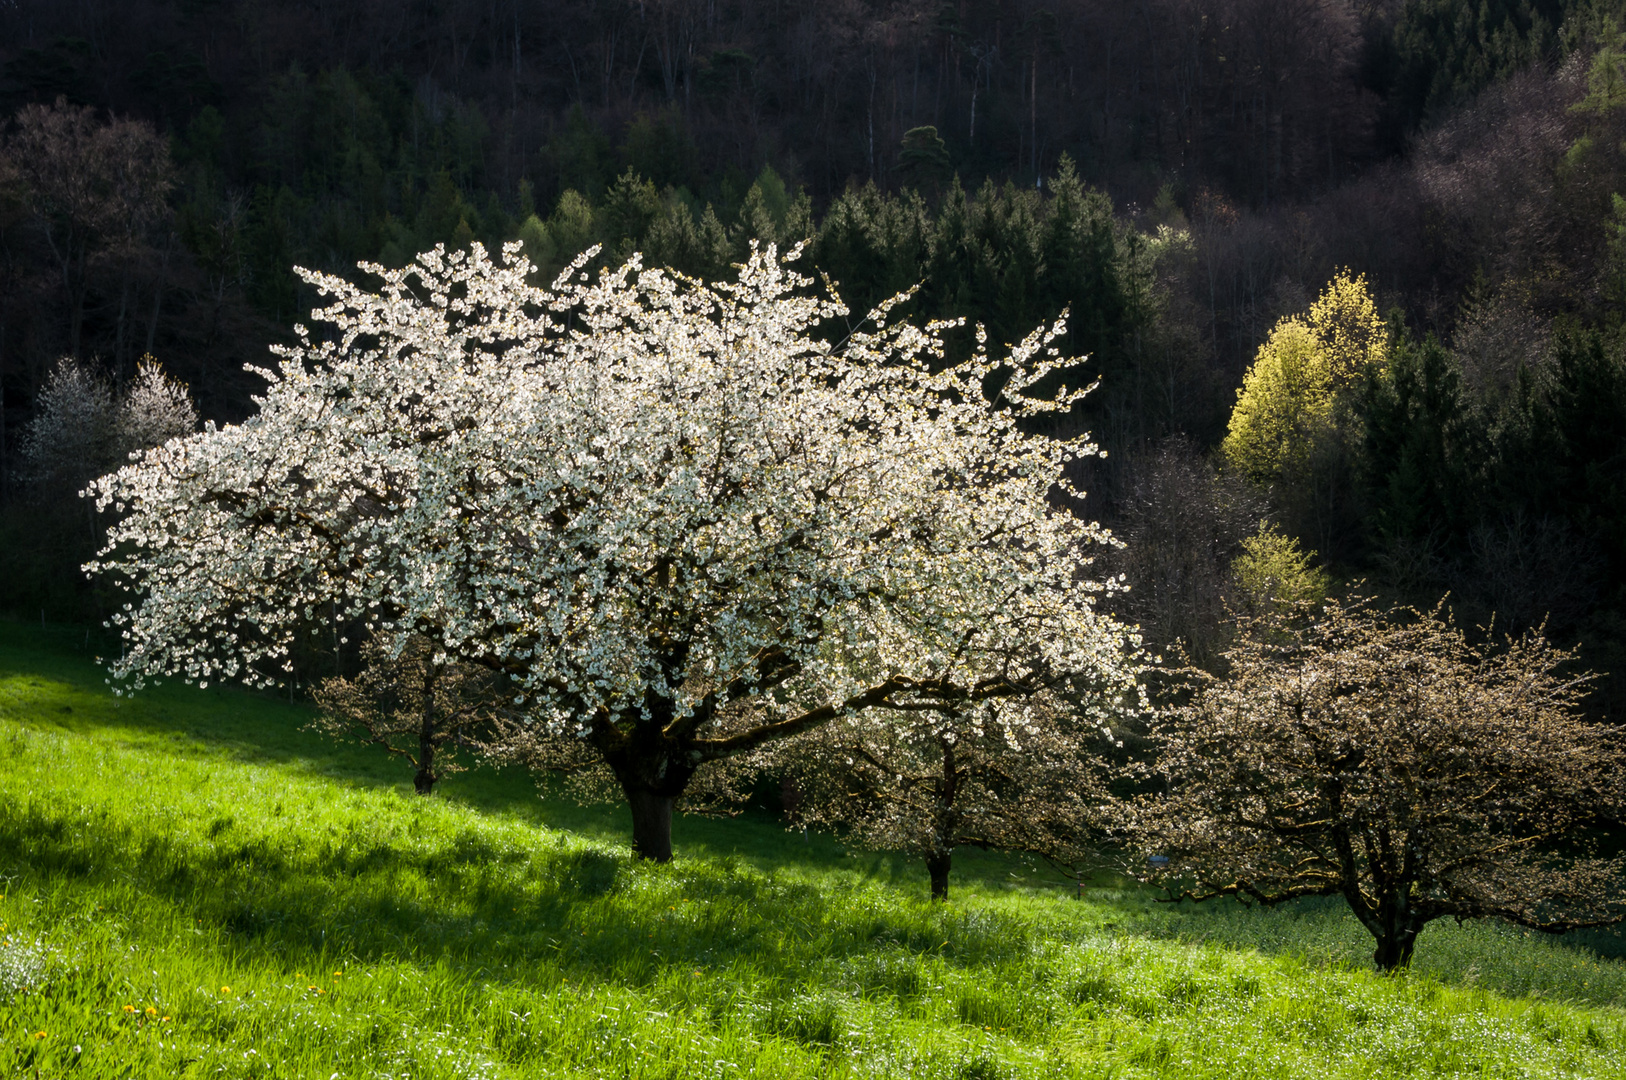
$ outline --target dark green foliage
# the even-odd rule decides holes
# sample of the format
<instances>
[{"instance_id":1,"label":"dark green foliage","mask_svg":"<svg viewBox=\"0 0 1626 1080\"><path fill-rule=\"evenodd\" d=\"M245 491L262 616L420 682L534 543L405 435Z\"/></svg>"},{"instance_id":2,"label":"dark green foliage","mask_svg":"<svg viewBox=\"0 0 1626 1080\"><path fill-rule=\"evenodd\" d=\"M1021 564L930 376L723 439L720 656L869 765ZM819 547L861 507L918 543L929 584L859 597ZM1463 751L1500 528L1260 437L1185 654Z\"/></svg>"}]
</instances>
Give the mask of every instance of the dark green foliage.
<instances>
[{"instance_id":1,"label":"dark green foliage","mask_svg":"<svg viewBox=\"0 0 1626 1080\"><path fill-rule=\"evenodd\" d=\"M1523 373L1500 435L1496 479L1498 500L1524 508L1532 517L1560 519L1595 544L1607 562L1612 598L1626 585L1626 340L1620 332L1570 330L1558 336L1548 370Z\"/></svg>"},{"instance_id":2,"label":"dark green foliage","mask_svg":"<svg viewBox=\"0 0 1626 1080\"><path fill-rule=\"evenodd\" d=\"M1392 42L1380 50L1389 86L1388 112L1398 131L1413 131L1424 119L1462 102L1487 85L1557 51L1559 26L1577 5L1574 0L1408 0L1395 25Z\"/></svg>"},{"instance_id":3,"label":"dark green foliage","mask_svg":"<svg viewBox=\"0 0 1626 1080\"><path fill-rule=\"evenodd\" d=\"M1086 187L1065 154L1046 192L987 182L973 198L953 178L935 214L919 194L886 195L872 185L850 190L830 207L819 229L813 260L839 284L845 301L858 314L901 290L921 285L916 311L928 318L962 317L984 325L995 347L1017 341L1036 327L1067 312L1069 331L1060 344L1069 355L1090 358L1090 365L1068 381L1105 379L1105 396L1132 393L1129 363L1134 359L1138 333L1151 323L1153 283L1140 255L1141 237L1118 220L1105 193ZM950 342L953 346L970 349L970 327Z\"/></svg>"},{"instance_id":4,"label":"dark green foliage","mask_svg":"<svg viewBox=\"0 0 1626 1080\"><path fill-rule=\"evenodd\" d=\"M653 112L646 111L638 113L629 126L620 155L629 170L648 179L659 188L697 186L699 151L679 111L672 107Z\"/></svg>"},{"instance_id":5,"label":"dark green foliage","mask_svg":"<svg viewBox=\"0 0 1626 1080\"><path fill-rule=\"evenodd\" d=\"M843 298L858 318L879 302L921 282L921 270L931 254L931 214L923 199L913 191L897 197L882 193L873 183L850 190L831 204L822 222L812 253L814 263L838 283Z\"/></svg>"},{"instance_id":6,"label":"dark green foliage","mask_svg":"<svg viewBox=\"0 0 1626 1080\"><path fill-rule=\"evenodd\" d=\"M1484 454L1483 430L1472 421L1465 402L1457 362L1433 335L1421 342L1397 340L1388 370L1366 381L1359 405L1365 433L1360 469L1368 505L1368 526L1380 541L1461 544L1475 519Z\"/></svg>"},{"instance_id":7,"label":"dark green foliage","mask_svg":"<svg viewBox=\"0 0 1626 1080\"><path fill-rule=\"evenodd\" d=\"M49 101L59 96L65 96L71 104L84 104L90 95L90 75L93 53L90 43L82 37L56 37L42 46L27 46L4 66L4 99L10 108L27 101Z\"/></svg>"},{"instance_id":8,"label":"dark green foliage","mask_svg":"<svg viewBox=\"0 0 1626 1080\"><path fill-rule=\"evenodd\" d=\"M646 236L663 207L660 195L653 184L628 168L605 193L600 219L604 233L610 239L616 255L623 258L630 255L639 238Z\"/></svg>"},{"instance_id":9,"label":"dark green foliage","mask_svg":"<svg viewBox=\"0 0 1626 1080\"><path fill-rule=\"evenodd\" d=\"M935 126L927 125L910 129L904 133L899 158L899 172L918 184L934 184L947 175L951 166L950 157L945 143Z\"/></svg>"},{"instance_id":10,"label":"dark green foliage","mask_svg":"<svg viewBox=\"0 0 1626 1080\"><path fill-rule=\"evenodd\" d=\"M544 154L545 161L557 176L557 189L573 188L595 196L614 180L613 150L610 141L601 128L590 120L579 105L569 111L563 129L555 133Z\"/></svg>"}]
</instances>

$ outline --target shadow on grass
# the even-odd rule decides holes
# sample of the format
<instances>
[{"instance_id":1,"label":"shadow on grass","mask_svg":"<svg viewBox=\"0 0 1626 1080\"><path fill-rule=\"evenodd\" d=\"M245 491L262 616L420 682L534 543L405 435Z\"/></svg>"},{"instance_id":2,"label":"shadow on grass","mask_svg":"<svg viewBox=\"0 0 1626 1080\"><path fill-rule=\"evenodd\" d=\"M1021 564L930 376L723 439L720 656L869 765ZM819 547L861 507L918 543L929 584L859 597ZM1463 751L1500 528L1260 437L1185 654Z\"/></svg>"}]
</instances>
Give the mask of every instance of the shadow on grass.
<instances>
[{"instance_id":1,"label":"shadow on grass","mask_svg":"<svg viewBox=\"0 0 1626 1080\"><path fill-rule=\"evenodd\" d=\"M1031 919L996 911L901 903L889 890L854 888L846 882L770 875L722 861L653 866L552 833L540 843L517 847L474 830L415 844L397 834L386 840L311 828L260 832L221 818L197 839L176 839L104 809L92 810L58 799L0 807L0 866L42 884L122 897L117 908L151 922L155 908L173 911L182 925L212 927L231 945L300 966L315 956L345 956L368 964L405 960L505 972L502 978L528 982L543 968L570 979L644 985L668 975L723 967L789 989L829 965L882 952L936 957L955 966L1002 965L1027 958L1040 931Z\"/></svg>"},{"instance_id":2,"label":"shadow on grass","mask_svg":"<svg viewBox=\"0 0 1626 1080\"><path fill-rule=\"evenodd\" d=\"M524 772L478 768L446 780L436 801L465 806L491 819L567 830L616 850L603 851L539 833L534 843L502 848L472 832L429 848L338 838L303 852L225 819L206 858L174 840L121 834L116 823L47 815L9 821L0 836L0 857L48 878L98 878L113 866L153 899L216 927L245 945L298 950L340 950L364 959L409 955L477 964L551 962L579 977L651 978L660 970L740 962L769 966L796 957L788 971L889 948L919 953L945 947L996 962L1026 947L1032 927L987 910L925 909L877 914L860 930L843 922L822 891L850 889L855 880L841 871L924 898L926 879L917 859L847 850L830 835L790 833L764 813L727 820L683 816L676 825L679 859L670 868L635 864L623 853L631 823L623 806L579 806L557 797L541 798ZM76 631L0 624L0 714L26 711L28 724L163 748L164 753L264 764L362 789L400 792L402 808L413 804L405 765L372 748L337 744L307 729L312 711L239 688L154 687L133 698L112 696ZM1095 912L1080 919L1059 906L1037 916L1054 937L1101 927L1121 933L1176 938L1365 967L1372 946L1338 901L1309 902L1266 913L1228 905L1149 905L1147 893L1125 880L1120 888L1092 890ZM955 888L1067 887L1021 860L967 851L956 858ZM1469 952L1443 950L1448 934L1424 932L1418 965L1446 981L1469 981L1501 944L1481 941ZM676 903L703 899L711 913L675 927L671 914L628 898L651 890ZM1621 935L1595 932L1556 942L1564 952L1622 956ZM992 938L972 924L945 938L950 922L992 918ZM1522 962L1509 951L1503 966Z\"/></svg>"},{"instance_id":3,"label":"shadow on grass","mask_svg":"<svg viewBox=\"0 0 1626 1080\"><path fill-rule=\"evenodd\" d=\"M103 632L67 626L0 621L0 686L17 679L38 701L29 718L71 732L118 729L163 739L166 754L222 755L247 764L269 764L358 787L411 791L412 768L378 748L331 739L308 727L316 714L308 704L230 684L200 689L170 680L123 697L114 695L96 656L117 650L117 641ZM787 866L814 872L839 867L924 894L928 883L921 860L895 854L851 850L830 834L787 831L775 815L758 807L731 818L679 814L673 828L677 857L741 858L765 873ZM614 846L630 844L631 815L622 803L580 804L562 793L558 785L537 782L524 769L475 764L465 772L450 774L437 785L435 798L508 819L577 833ZM1024 859L966 849L956 855L953 887L1071 889L1071 884Z\"/></svg>"}]
</instances>

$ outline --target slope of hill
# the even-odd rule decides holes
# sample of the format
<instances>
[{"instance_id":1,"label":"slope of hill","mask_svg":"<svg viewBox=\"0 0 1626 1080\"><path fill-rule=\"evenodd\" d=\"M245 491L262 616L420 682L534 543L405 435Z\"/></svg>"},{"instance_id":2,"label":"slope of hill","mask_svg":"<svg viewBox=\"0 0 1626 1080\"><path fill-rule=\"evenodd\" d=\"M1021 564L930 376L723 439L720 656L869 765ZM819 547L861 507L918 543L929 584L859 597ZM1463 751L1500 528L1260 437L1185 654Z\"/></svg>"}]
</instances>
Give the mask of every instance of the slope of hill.
<instances>
[{"instance_id":1,"label":"slope of hill","mask_svg":"<svg viewBox=\"0 0 1626 1080\"><path fill-rule=\"evenodd\" d=\"M923 875L906 860L846 852L830 838L786 834L766 820L682 821L677 861L664 867L630 861L615 814L535 798L526 778L478 770L455 778L432 800L411 796L407 773L369 753L338 747L303 729L308 712L244 692L167 688L118 699L69 634L0 623L0 1050L0 1072L26 1076L447 1077L617 1076L1200 1077L1626 1076L1626 964L1574 943L1538 941L1497 927L1431 927L1410 975L1385 980L1363 967L1370 943L1337 906L1271 912L1157 907L1130 889L1097 888L1082 903L1032 868L994 857L974 860L951 905L927 904Z\"/></svg>"}]
</instances>

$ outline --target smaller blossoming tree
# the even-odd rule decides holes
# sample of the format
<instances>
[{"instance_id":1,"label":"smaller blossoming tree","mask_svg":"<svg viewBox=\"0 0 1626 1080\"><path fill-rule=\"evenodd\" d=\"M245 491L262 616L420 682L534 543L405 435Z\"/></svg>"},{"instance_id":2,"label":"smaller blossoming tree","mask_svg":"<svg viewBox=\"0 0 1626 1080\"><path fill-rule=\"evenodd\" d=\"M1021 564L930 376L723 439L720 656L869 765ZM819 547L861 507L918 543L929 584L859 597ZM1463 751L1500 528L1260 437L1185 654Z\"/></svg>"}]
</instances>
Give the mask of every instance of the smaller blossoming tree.
<instances>
[{"instance_id":1,"label":"smaller blossoming tree","mask_svg":"<svg viewBox=\"0 0 1626 1080\"><path fill-rule=\"evenodd\" d=\"M361 669L354 677L332 676L313 689L313 698L321 711L313 726L339 738L356 738L406 760L413 768L416 794L428 796L442 777L463 770L458 751L478 751L502 725L505 696L498 676L485 667L448 661L443 654L437 657L434 643L417 634L402 641L373 640L361 650Z\"/></svg>"},{"instance_id":2,"label":"smaller blossoming tree","mask_svg":"<svg viewBox=\"0 0 1626 1080\"><path fill-rule=\"evenodd\" d=\"M969 708L931 703L905 714L844 716L768 751L767 763L791 781L793 821L843 828L846 838L869 847L906 852L924 859L933 900L947 901L954 850L961 847L1024 852L1074 870L1095 855L1107 826L1118 823L1108 782L1123 771L1114 762L1122 745L1109 726L1142 705L1129 678L1108 685L1047 692L1016 700L997 699Z\"/></svg>"},{"instance_id":3,"label":"smaller blossoming tree","mask_svg":"<svg viewBox=\"0 0 1626 1080\"><path fill-rule=\"evenodd\" d=\"M1229 895L1270 905L1306 896L1341 896L1376 941L1375 965L1386 972L1408 965L1422 929L1436 919L1496 918L1552 933L1626 920L1626 854L1597 852L1586 830L1618 822L1626 808L1626 755L1613 728L1583 720L1578 706L1585 679L1566 670L1574 656L1533 634L1495 649L1474 645L1442 610L1385 614L1368 605L1328 602L1317 612L1273 611L1251 623L1226 655L1231 673L1224 680L1199 675L1191 699L1162 715L1156 728L1167 794L1143 801L1137 827L1147 850L1165 856L1153 874L1176 896L1198 900Z\"/></svg>"},{"instance_id":4,"label":"smaller blossoming tree","mask_svg":"<svg viewBox=\"0 0 1626 1080\"><path fill-rule=\"evenodd\" d=\"M476 244L469 253L430 252L405 269L364 268L384 281L376 294L323 274L303 275L333 302L314 316L328 328L283 351L254 418L166 444L94 485L98 504L123 513L95 570L118 576L136 596L119 620L128 648L113 670L135 686L152 677L276 679L298 627L328 610L391 640L431 642L435 659L483 666L506 677L510 706L540 732L582 740L610 767L632 807L635 851L654 860L671 858L671 809L699 768L863 710L902 710L1026 697L1068 680L1123 681L1135 638L1094 606L1109 584L1086 575L1089 551L1109 537L1079 515L1063 466L1093 445L1027 434L1024 419L1073 405L1080 393L1028 394L1057 369L1056 327L1035 334L998 361L985 352L947 366L938 330L892 321L890 303L834 347L815 331L847 313L836 297L821 298L770 249L753 253L735 282L712 286L630 262L590 280L583 256L546 290L527 284L531 268L513 244L496 263Z\"/></svg>"}]
</instances>

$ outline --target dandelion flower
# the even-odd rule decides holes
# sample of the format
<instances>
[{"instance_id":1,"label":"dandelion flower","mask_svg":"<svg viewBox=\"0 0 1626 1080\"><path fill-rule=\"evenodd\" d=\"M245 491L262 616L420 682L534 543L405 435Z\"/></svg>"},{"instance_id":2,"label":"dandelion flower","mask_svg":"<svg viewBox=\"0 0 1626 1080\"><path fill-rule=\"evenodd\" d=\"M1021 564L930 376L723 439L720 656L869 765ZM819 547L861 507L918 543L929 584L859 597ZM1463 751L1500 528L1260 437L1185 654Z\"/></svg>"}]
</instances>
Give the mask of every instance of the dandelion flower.
<instances>
[{"instance_id":1,"label":"dandelion flower","mask_svg":"<svg viewBox=\"0 0 1626 1080\"><path fill-rule=\"evenodd\" d=\"M126 1013L132 1013L136 1012L135 1006L127 1004L123 1006L123 1011Z\"/></svg>"},{"instance_id":2,"label":"dandelion flower","mask_svg":"<svg viewBox=\"0 0 1626 1080\"><path fill-rule=\"evenodd\" d=\"M222 986L220 992L224 995L228 995L232 993L231 987L227 986Z\"/></svg>"},{"instance_id":3,"label":"dandelion flower","mask_svg":"<svg viewBox=\"0 0 1626 1080\"><path fill-rule=\"evenodd\" d=\"M39 1039L43 1039L47 1037L47 1033L43 1030L35 1033L34 1038Z\"/></svg>"}]
</instances>

